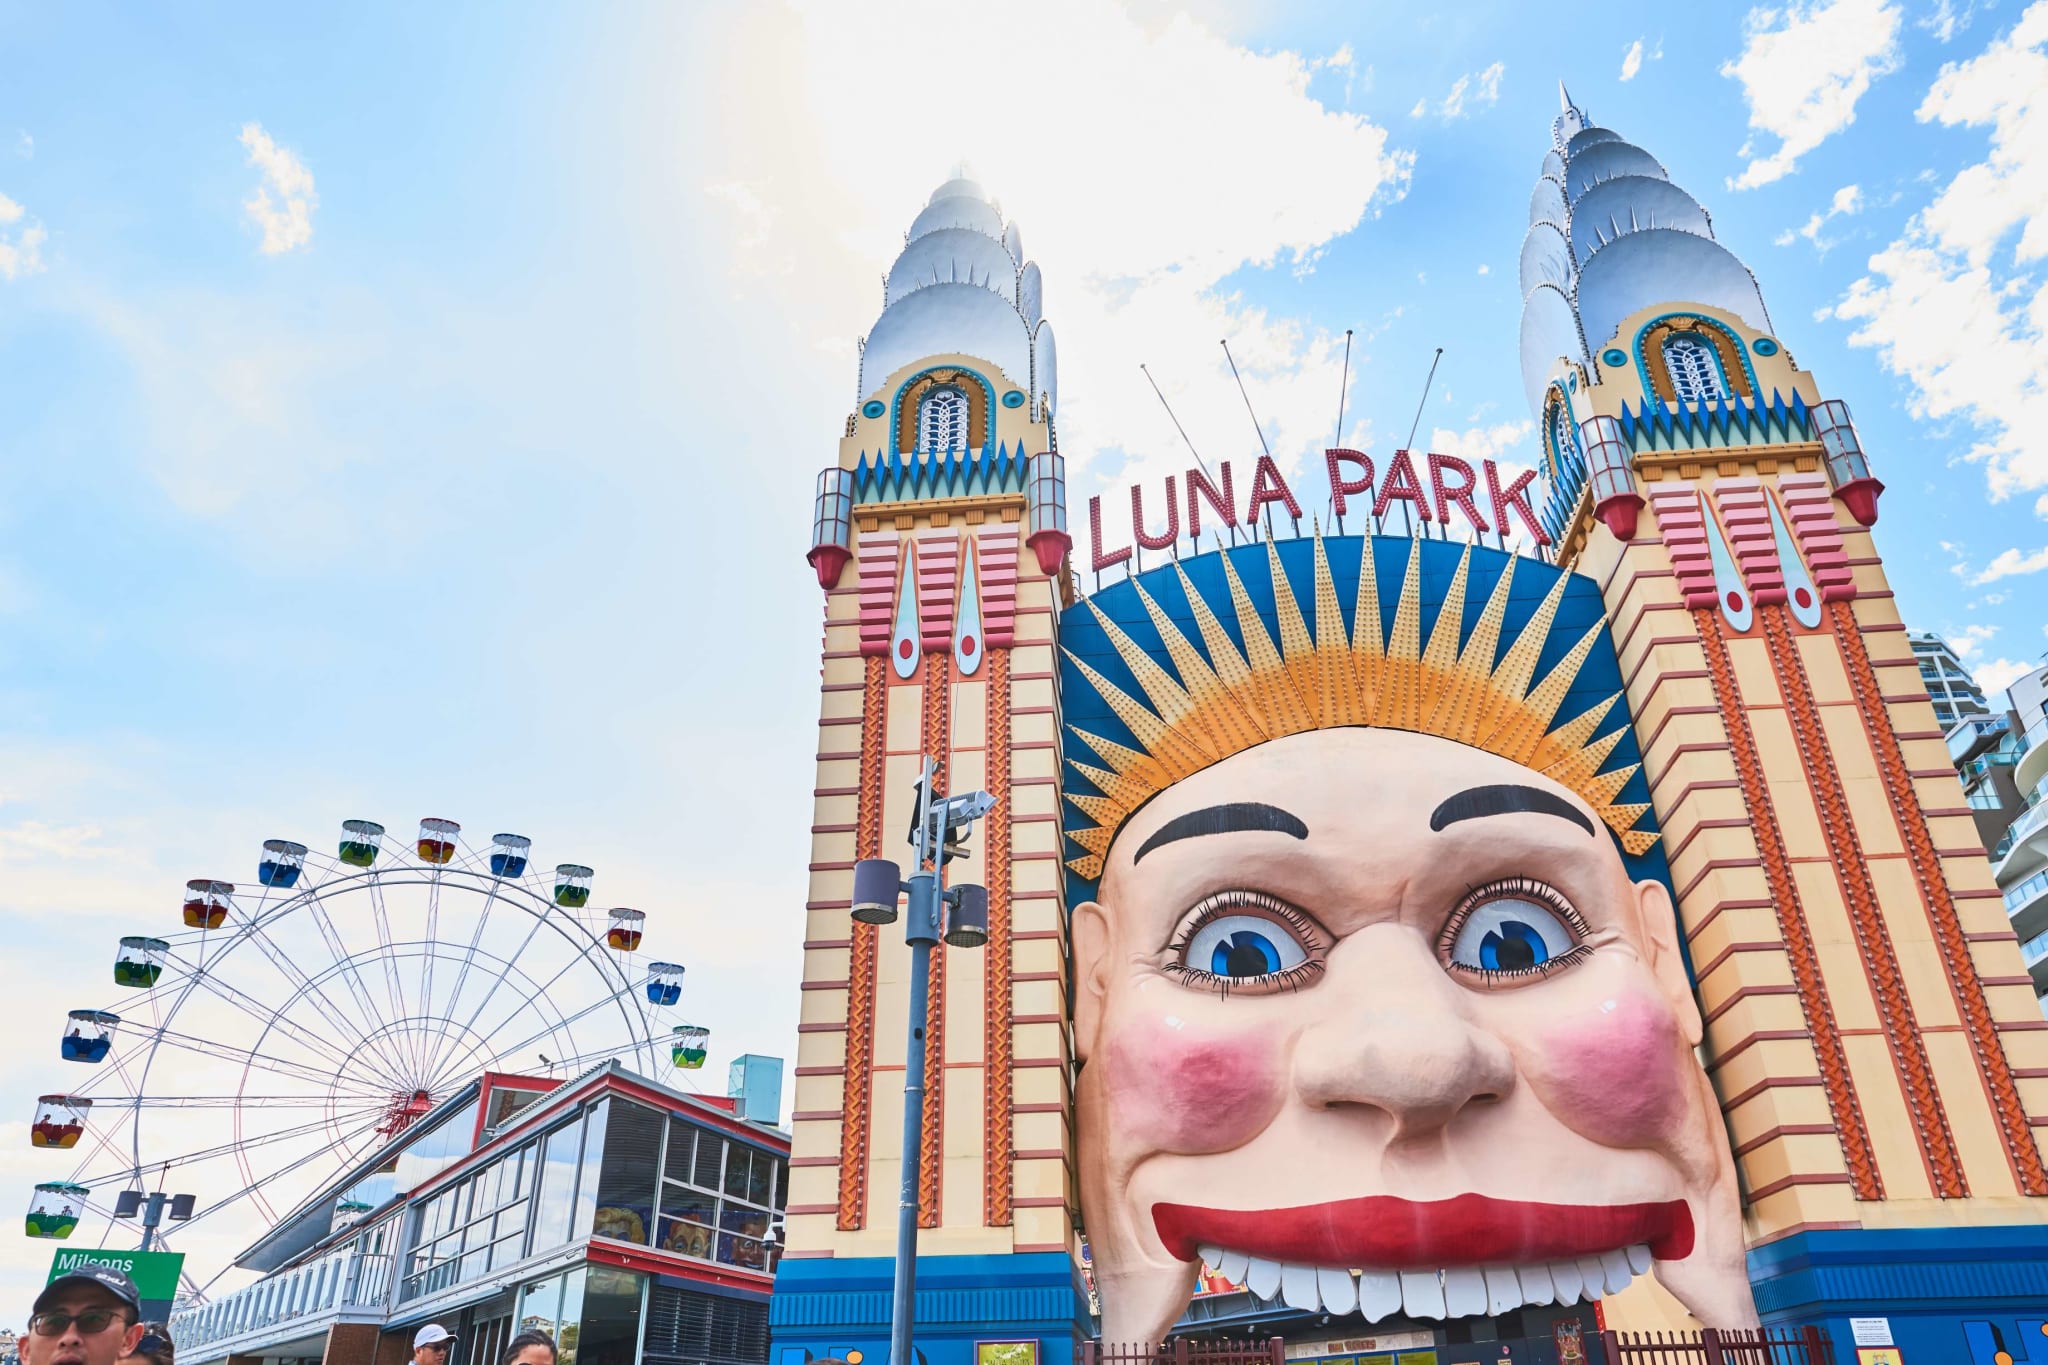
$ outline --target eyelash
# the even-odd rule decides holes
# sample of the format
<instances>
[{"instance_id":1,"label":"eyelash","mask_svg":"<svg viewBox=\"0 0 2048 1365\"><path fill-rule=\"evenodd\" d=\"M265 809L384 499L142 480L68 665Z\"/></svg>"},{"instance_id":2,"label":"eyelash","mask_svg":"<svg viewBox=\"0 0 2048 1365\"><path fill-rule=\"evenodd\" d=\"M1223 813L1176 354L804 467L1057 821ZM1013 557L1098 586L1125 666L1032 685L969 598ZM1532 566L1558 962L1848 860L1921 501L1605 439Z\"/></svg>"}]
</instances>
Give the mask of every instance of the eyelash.
<instances>
[{"instance_id":1,"label":"eyelash","mask_svg":"<svg viewBox=\"0 0 2048 1365\"><path fill-rule=\"evenodd\" d=\"M1437 952L1447 971L1467 979L1478 979L1492 986L1521 979L1537 979L1587 960L1592 954L1592 946L1582 940L1591 935L1591 927L1563 895L1547 884L1524 877L1509 877L1470 888L1451 913L1437 939ZM1555 912L1581 940L1569 951L1532 967L1499 969L1481 973L1451 961L1451 952L1459 933L1473 912L1489 902L1512 897L1532 900Z\"/></svg>"},{"instance_id":2,"label":"eyelash","mask_svg":"<svg viewBox=\"0 0 2048 1365\"><path fill-rule=\"evenodd\" d=\"M1293 905L1261 890L1235 889L1212 894L1193 906L1178 936L1166 946L1172 957L1163 970L1179 977L1184 986L1212 990L1226 999L1236 982L1184 962L1181 958L1195 937L1205 926L1229 912L1255 910L1295 930L1308 949L1301 963L1257 979L1260 993L1279 990L1295 991L1313 982L1326 969L1322 956L1328 949L1328 936L1310 915Z\"/></svg>"}]
</instances>

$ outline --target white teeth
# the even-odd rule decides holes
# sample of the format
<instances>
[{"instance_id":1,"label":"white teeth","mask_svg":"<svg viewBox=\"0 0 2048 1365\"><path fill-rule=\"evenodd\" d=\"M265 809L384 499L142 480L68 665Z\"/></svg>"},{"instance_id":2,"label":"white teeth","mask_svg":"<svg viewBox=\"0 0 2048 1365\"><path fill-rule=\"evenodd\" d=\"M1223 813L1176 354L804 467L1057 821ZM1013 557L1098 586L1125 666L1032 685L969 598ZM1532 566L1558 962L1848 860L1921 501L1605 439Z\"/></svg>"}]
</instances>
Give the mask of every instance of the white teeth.
<instances>
[{"instance_id":1,"label":"white teeth","mask_svg":"<svg viewBox=\"0 0 2048 1365\"><path fill-rule=\"evenodd\" d=\"M1391 1271L1361 1271L1357 1278L1359 1312L1370 1322L1376 1322L1401 1309L1403 1302L1401 1275Z\"/></svg>"},{"instance_id":2,"label":"white teeth","mask_svg":"<svg viewBox=\"0 0 2048 1365\"><path fill-rule=\"evenodd\" d=\"M1402 1271L1399 1275L1403 1306L1409 1316L1441 1319L1446 1316L1446 1305L1440 1271Z\"/></svg>"},{"instance_id":3,"label":"white teeth","mask_svg":"<svg viewBox=\"0 0 2048 1365\"><path fill-rule=\"evenodd\" d=\"M1524 1303L1524 1297L1514 1269L1509 1267L1488 1267L1483 1272L1485 1283L1488 1313L1498 1315L1521 1307Z\"/></svg>"},{"instance_id":4,"label":"white teeth","mask_svg":"<svg viewBox=\"0 0 2048 1365\"><path fill-rule=\"evenodd\" d=\"M1302 1312L1358 1313L1368 1322L1377 1322L1401 1310L1414 1318L1452 1319L1508 1313L1521 1306L1570 1305L1620 1293L1654 1261L1646 1245L1639 1244L1598 1254L1524 1265L1389 1271L1360 1271L1271 1260L1210 1245L1197 1247L1204 1265L1268 1302L1278 1301Z\"/></svg>"},{"instance_id":5,"label":"white teeth","mask_svg":"<svg viewBox=\"0 0 2048 1365\"><path fill-rule=\"evenodd\" d=\"M1281 1264L1257 1257L1250 1257L1244 1285L1260 1298L1270 1300L1276 1298L1281 1282Z\"/></svg>"},{"instance_id":6,"label":"white teeth","mask_svg":"<svg viewBox=\"0 0 2048 1365\"><path fill-rule=\"evenodd\" d=\"M1358 1284L1349 1271L1319 1267L1316 1272L1317 1288L1323 1310L1335 1314L1348 1314L1358 1307Z\"/></svg>"},{"instance_id":7,"label":"white teeth","mask_svg":"<svg viewBox=\"0 0 2048 1365\"><path fill-rule=\"evenodd\" d=\"M1488 1295L1483 1271L1477 1268L1464 1267L1444 1270L1443 1274L1445 1307L1448 1316L1456 1318L1485 1314L1488 1310Z\"/></svg>"},{"instance_id":8,"label":"white teeth","mask_svg":"<svg viewBox=\"0 0 2048 1365\"><path fill-rule=\"evenodd\" d=\"M1525 1304L1539 1306L1555 1303L1557 1296L1548 1265L1542 1264L1517 1267L1515 1271Z\"/></svg>"},{"instance_id":9,"label":"white teeth","mask_svg":"<svg viewBox=\"0 0 2048 1365\"><path fill-rule=\"evenodd\" d=\"M1600 1257L1588 1255L1576 1258L1584 1287L1584 1297L1588 1300L1597 1300L1606 1294L1606 1276Z\"/></svg>"},{"instance_id":10,"label":"white teeth","mask_svg":"<svg viewBox=\"0 0 2048 1365\"><path fill-rule=\"evenodd\" d=\"M1291 1307L1305 1311L1314 1311L1320 1307L1317 1270L1313 1267L1289 1263L1282 1265L1281 1280L1282 1299Z\"/></svg>"}]
</instances>

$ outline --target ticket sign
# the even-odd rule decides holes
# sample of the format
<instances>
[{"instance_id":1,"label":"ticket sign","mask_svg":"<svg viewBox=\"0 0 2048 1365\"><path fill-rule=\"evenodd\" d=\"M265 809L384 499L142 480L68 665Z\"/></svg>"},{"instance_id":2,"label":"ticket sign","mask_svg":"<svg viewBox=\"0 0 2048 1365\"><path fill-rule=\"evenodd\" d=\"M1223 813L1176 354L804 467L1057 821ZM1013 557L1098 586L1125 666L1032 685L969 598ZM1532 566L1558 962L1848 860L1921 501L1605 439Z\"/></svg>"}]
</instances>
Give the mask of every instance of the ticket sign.
<instances>
[{"instance_id":1,"label":"ticket sign","mask_svg":"<svg viewBox=\"0 0 2048 1365\"><path fill-rule=\"evenodd\" d=\"M1849 1320L1853 1342L1857 1347L1888 1347L1895 1345L1888 1317L1853 1317Z\"/></svg>"},{"instance_id":2,"label":"ticket sign","mask_svg":"<svg viewBox=\"0 0 2048 1365\"><path fill-rule=\"evenodd\" d=\"M1903 1357L1898 1348L1891 1346L1882 1347L1858 1347L1857 1352L1857 1365L1903 1365Z\"/></svg>"},{"instance_id":3,"label":"ticket sign","mask_svg":"<svg viewBox=\"0 0 2048 1365\"><path fill-rule=\"evenodd\" d=\"M165 1320L177 1295L184 1253L105 1250L66 1249L56 1252L48 1279L52 1281L85 1265L106 1265L127 1275L135 1285L142 1301L143 1320Z\"/></svg>"}]
</instances>

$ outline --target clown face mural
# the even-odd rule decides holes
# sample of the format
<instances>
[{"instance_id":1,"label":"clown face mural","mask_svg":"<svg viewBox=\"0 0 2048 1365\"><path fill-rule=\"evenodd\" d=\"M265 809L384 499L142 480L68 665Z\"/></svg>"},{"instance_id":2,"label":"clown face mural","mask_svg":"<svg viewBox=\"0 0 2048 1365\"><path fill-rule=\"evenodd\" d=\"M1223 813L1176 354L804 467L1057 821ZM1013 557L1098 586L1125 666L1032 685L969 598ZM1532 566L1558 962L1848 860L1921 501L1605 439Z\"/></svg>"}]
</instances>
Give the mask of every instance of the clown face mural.
<instances>
[{"instance_id":1,"label":"clown face mural","mask_svg":"<svg viewBox=\"0 0 2048 1365\"><path fill-rule=\"evenodd\" d=\"M1708 1326L1753 1326L1733 1167L1716 1099L1694 1053L1701 1030L1644 804L1616 801L1634 775L1632 736L1615 698L1576 685L1593 650L1612 651L1591 585L1544 566L1490 553L1399 540L1378 550L1403 584L1384 617L1373 541L1289 545L1313 598L1311 634L1276 545L1198 560L1208 595L1180 568L1129 585L1145 615L1124 614L1152 649L1099 609L1100 649L1068 622L1079 775L1076 875L1084 882L1072 915L1082 1199L1108 1341L1160 1341L1187 1305L1204 1262L1267 1297L1336 1314L1449 1318L1600 1298L1649 1270ZM1361 555L1355 591L1339 594L1331 551ZM1473 569L1498 571L1481 609L1467 621ZM1424 551L1442 561L1424 592Z\"/></svg>"}]
</instances>

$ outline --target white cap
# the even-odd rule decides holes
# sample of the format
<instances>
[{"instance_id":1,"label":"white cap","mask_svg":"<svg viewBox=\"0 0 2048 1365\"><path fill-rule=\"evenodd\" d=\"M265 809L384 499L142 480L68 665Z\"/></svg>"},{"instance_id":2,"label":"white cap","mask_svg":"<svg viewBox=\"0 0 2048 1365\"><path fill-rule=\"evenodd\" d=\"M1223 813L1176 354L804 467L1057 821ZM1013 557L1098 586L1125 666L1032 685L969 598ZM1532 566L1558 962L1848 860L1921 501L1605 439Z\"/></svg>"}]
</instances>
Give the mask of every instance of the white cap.
<instances>
[{"instance_id":1,"label":"white cap","mask_svg":"<svg viewBox=\"0 0 2048 1365\"><path fill-rule=\"evenodd\" d=\"M455 1336L438 1323L430 1323L420 1329L413 1338L413 1349L417 1350L423 1347L453 1341Z\"/></svg>"}]
</instances>

